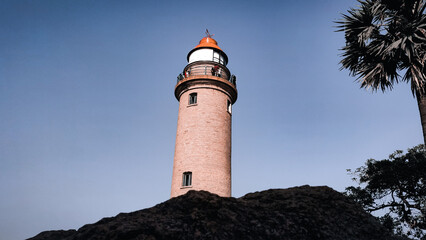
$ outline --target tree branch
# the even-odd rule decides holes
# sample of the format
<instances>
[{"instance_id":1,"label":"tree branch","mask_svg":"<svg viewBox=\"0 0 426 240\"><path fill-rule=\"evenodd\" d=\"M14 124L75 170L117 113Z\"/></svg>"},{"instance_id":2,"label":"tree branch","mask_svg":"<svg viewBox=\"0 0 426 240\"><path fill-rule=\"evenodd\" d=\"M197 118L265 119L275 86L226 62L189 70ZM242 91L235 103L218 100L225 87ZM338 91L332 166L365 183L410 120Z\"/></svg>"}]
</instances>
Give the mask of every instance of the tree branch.
<instances>
[{"instance_id":1,"label":"tree branch","mask_svg":"<svg viewBox=\"0 0 426 240\"><path fill-rule=\"evenodd\" d=\"M404 204L400 204L395 202L395 203L381 205L377 207L373 208L367 208L366 211L372 212L382 209L390 207L404 206Z\"/></svg>"}]
</instances>

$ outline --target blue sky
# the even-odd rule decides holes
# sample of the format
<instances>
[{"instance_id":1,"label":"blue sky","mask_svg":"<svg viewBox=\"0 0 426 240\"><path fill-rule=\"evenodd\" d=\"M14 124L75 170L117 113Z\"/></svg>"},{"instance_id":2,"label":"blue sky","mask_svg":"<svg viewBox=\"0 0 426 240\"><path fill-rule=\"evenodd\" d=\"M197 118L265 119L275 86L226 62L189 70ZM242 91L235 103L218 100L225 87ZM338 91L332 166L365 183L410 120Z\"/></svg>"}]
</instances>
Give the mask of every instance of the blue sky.
<instances>
[{"instance_id":1,"label":"blue sky","mask_svg":"<svg viewBox=\"0 0 426 240\"><path fill-rule=\"evenodd\" d=\"M105 217L150 207L169 199L178 109L178 103L173 94L176 77L185 67L187 53L196 46L208 28L228 56L230 71L237 76L239 97L233 108L232 191L235 198L247 193L272 188L285 188L302 185L327 185L339 191L352 183L345 169L360 167L368 158L383 159L397 149L405 150L422 142L421 126L416 102L407 84L400 84L391 92L375 93L360 88L346 70L339 71L339 50L344 44L343 33L336 33L335 22L348 8L356 5L356 0L287 1L194 1L2 0L0 6L0 210L0 239L24 239L50 229L75 229Z\"/></svg>"}]
</instances>

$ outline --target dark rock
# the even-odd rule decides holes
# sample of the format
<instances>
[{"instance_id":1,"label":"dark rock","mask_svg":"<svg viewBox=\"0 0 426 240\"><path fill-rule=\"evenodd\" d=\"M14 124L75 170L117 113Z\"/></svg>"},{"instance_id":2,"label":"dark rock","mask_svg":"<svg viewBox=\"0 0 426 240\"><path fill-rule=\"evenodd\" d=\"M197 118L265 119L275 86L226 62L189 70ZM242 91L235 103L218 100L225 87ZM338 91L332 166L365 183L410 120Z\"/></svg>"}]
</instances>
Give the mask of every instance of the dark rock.
<instances>
[{"instance_id":1,"label":"dark rock","mask_svg":"<svg viewBox=\"0 0 426 240\"><path fill-rule=\"evenodd\" d=\"M58 230L56 231L46 231L41 233L30 239L44 240L59 239L66 239L69 237L73 236L78 231L74 230Z\"/></svg>"},{"instance_id":2,"label":"dark rock","mask_svg":"<svg viewBox=\"0 0 426 240\"><path fill-rule=\"evenodd\" d=\"M369 214L364 211L360 206L352 202L341 194L327 187L316 187L303 186L287 189L276 189L248 194L240 198L223 198L205 191L190 191L186 194L169 200L151 208L129 213L122 213L110 218L105 218L93 224L85 225L77 231L53 231L43 232L30 239L35 240L99 240L103 239L116 240L134 240L145 239L149 240L172 239L258 239L313 240L317 239L338 240L359 240L363 239L376 240L387 240L396 239Z\"/></svg>"}]
</instances>

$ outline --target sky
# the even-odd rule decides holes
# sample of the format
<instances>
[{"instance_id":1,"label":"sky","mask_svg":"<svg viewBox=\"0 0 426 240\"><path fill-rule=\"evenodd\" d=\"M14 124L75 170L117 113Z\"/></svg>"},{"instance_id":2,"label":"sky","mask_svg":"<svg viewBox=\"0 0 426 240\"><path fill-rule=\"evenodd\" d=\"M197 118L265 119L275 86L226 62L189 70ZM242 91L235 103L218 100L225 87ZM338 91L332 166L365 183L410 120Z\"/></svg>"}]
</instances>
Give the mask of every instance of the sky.
<instances>
[{"instance_id":1,"label":"sky","mask_svg":"<svg viewBox=\"0 0 426 240\"><path fill-rule=\"evenodd\" d=\"M233 106L232 139L232 195L239 198L247 193L274 188L286 188L308 184L312 186L326 185L338 191L355 184L345 170L361 167L368 158L383 159L398 149L405 150L423 142L422 133L416 100L412 96L409 85L402 83L385 93L362 89L347 70L340 70L341 48L345 45L343 32L336 32L336 23L347 10L357 4L356 0L286 1L206 1L14 0L0 0L0 239L26 239L46 230L75 229L122 212L130 212L150 207L169 199L178 111L178 102L173 95L176 78L186 65L186 55L204 36L207 27L229 58L228 69L237 76L238 100Z\"/></svg>"}]
</instances>

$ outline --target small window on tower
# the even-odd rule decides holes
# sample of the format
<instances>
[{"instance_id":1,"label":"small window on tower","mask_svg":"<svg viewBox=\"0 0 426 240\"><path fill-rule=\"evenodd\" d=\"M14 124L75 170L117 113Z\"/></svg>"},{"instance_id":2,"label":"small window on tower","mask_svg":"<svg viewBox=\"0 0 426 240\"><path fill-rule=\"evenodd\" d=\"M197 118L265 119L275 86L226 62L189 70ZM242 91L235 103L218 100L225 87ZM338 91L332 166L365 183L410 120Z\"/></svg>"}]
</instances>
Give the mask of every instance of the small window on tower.
<instances>
[{"instance_id":1,"label":"small window on tower","mask_svg":"<svg viewBox=\"0 0 426 240\"><path fill-rule=\"evenodd\" d=\"M227 111L230 113L232 113L232 106L231 101L227 100Z\"/></svg>"},{"instance_id":2,"label":"small window on tower","mask_svg":"<svg viewBox=\"0 0 426 240\"><path fill-rule=\"evenodd\" d=\"M189 96L189 103L190 105L198 103L197 102L197 93L191 93Z\"/></svg>"},{"instance_id":3,"label":"small window on tower","mask_svg":"<svg viewBox=\"0 0 426 240\"><path fill-rule=\"evenodd\" d=\"M192 172L184 172L183 175L183 179L182 186L191 186L192 184Z\"/></svg>"}]
</instances>

